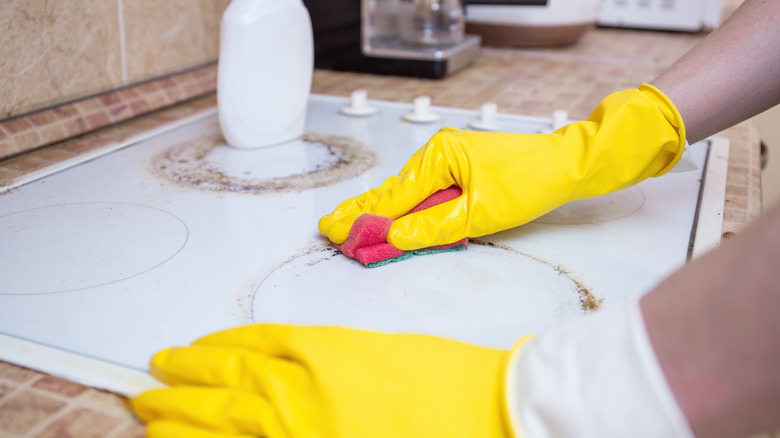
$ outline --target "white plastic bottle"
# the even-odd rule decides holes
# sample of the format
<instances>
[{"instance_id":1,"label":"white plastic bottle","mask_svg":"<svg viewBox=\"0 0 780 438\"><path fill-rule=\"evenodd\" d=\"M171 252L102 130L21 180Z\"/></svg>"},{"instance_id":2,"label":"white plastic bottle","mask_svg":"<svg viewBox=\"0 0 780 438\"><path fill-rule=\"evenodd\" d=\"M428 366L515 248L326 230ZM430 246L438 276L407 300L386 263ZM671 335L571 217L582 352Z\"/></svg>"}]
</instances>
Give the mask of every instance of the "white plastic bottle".
<instances>
[{"instance_id":1,"label":"white plastic bottle","mask_svg":"<svg viewBox=\"0 0 780 438\"><path fill-rule=\"evenodd\" d=\"M237 148L255 148L277 144L292 140L302 135L304 129L306 110L313 72L313 44L312 27L309 15L301 0L233 0L225 11L222 19L220 33L220 52L218 69L217 94L220 127L228 144Z\"/></svg>"}]
</instances>

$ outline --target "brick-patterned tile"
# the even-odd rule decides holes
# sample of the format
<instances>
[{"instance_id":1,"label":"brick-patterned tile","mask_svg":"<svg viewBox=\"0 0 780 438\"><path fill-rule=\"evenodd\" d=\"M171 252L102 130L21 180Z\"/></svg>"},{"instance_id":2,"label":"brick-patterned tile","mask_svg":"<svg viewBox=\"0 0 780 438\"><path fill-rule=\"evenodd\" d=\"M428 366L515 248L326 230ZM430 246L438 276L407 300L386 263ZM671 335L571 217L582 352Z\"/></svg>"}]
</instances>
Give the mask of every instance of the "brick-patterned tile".
<instances>
[{"instance_id":1,"label":"brick-patterned tile","mask_svg":"<svg viewBox=\"0 0 780 438\"><path fill-rule=\"evenodd\" d=\"M161 79L158 83L161 87L166 89L169 88L175 88L177 85L177 80L179 76L175 77L168 77Z\"/></svg>"},{"instance_id":2,"label":"brick-patterned tile","mask_svg":"<svg viewBox=\"0 0 780 438\"><path fill-rule=\"evenodd\" d=\"M141 423L137 421L126 421L122 426L108 437L106 438L145 438L145 426Z\"/></svg>"},{"instance_id":3,"label":"brick-patterned tile","mask_svg":"<svg viewBox=\"0 0 780 438\"><path fill-rule=\"evenodd\" d=\"M144 95L143 100L147 106L151 110L161 108L167 105L169 102L165 94L161 92L151 93Z\"/></svg>"},{"instance_id":4,"label":"brick-patterned tile","mask_svg":"<svg viewBox=\"0 0 780 438\"><path fill-rule=\"evenodd\" d=\"M79 407L64 415L49 425L35 436L35 438L104 438L121 424L122 420L115 417L100 413L87 409Z\"/></svg>"},{"instance_id":5,"label":"brick-patterned tile","mask_svg":"<svg viewBox=\"0 0 780 438\"><path fill-rule=\"evenodd\" d=\"M176 101L180 99L184 96L184 94L180 89L173 87L171 88L167 88L165 89L165 93L167 97L169 102L174 101Z\"/></svg>"},{"instance_id":6,"label":"brick-patterned tile","mask_svg":"<svg viewBox=\"0 0 780 438\"><path fill-rule=\"evenodd\" d=\"M147 103L139 99L135 99L135 100L130 101L130 106L132 111L134 115L139 115L149 110Z\"/></svg>"},{"instance_id":7,"label":"brick-patterned tile","mask_svg":"<svg viewBox=\"0 0 780 438\"><path fill-rule=\"evenodd\" d=\"M74 106L80 111L82 115L86 115L102 109L103 107L101 101L97 98L90 98L75 103Z\"/></svg>"},{"instance_id":8,"label":"brick-patterned tile","mask_svg":"<svg viewBox=\"0 0 780 438\"><path fill-rule=\"evenodd\" d=\"M745 186L732 186L731 185L730 190L731 195L741 197L748 197L749 193L749 187Z\"/></svg>"},{"instance_id":9,"label":"brick-patterned tile","mask_svg":"<svg viewBox=\"0 0 780 438\"><path fill-rule=\"evenodd\" d=\"M107 126L111 121L109 117L104 110L101 109L92 113L91 113L86 116L87 125L92 129L98 129L102 127Z\"/></svg>"},{"instance_id":10,"label":"brick-patterned tile","mask_svg":"<svg viewBox=\"0 0 780 438\"><path fill-rule=\"evenodd\" d=\"M68 136L67 131L63 125L58 123L54 123L49 125L38 128L38 133L40 137L41 145L50 144L67 138Z\"/></svg>"},{"instance_id":11,"label":"brick-patterned tile","mask_svg":"<svg viewBox=\"0 0 780 438\"><path fill-rule=\"evenodd\" d=\"M40 111L29 115L29 118L32 123L37 126L44 126L56 122L57 118L54 113L50 110L43 110L45 111Z\"/></svg>"},{"instance_id":12,"label":"brick-patterned tile","mask_svg":"<svg viewBox=\"0 0 780 438\"><path fill-rule=\"evenodd\" d=\"M119 417L123 417L132 418L133 415L127 399L111 393L91 388L89 388L78 397L80 405L96 411Z\"/></svg>"},{"instance_id":13,"label":"brick-patterned tile","mask_svg":"<svg viewBox=\"0 0 780 438\"><path fill-rule=\"evenodd\" d=\"M63 122L63 125L68 133L69 137L73 137L77 136L86 132L89 128L84 118L78 117Z\"/></svg>"},{"instance_id":14,"label":"brick-patterned tile","mask_svg":"<svg viewBox=\"0 0 780 438\"><path fill-rule=\"evenodd\" d=\"M132 111L129 105L125 103L119 103L119 104L112 106L108 108L108 114L112 121L118 121L125 120L132 116Z\"/></svg>"},{"instance_id":15,"label":"brick-patterned tile","mask_svg":"<svg viewBox=\"0 0 780 438\"><path fill-rule=\"evenodd\" d=\"M13 119L7 120L0 123L7 132L12 135L32 129L32 124L28 121L26 117L19 117Z\"/></svg>"},{"instance_id":16,"label":"brick-patterned tile","mask_svg":"<svg viewBox=\"0 0 780 438\"><path fill-rule=\"evenodd\" d=\"M71 104L68 104L53 108L52 111L58 118L62 120L71 118L77 116L79 113L75 106Z\"/></svg>"},{"instance_id":17,"label":"brick-patterned tile","mask_svg":"<svg viewBox=\"0 0 780 438\"><path fill-rule=\"evenodd\" d=\"M200 92L200 88L198 83L194 82L186 84L180 89L180 91L183 95L190 96L194 96L199 94Z\"/></svg>"},{"instance_id":18,"label":"brick-patterned tile","mask_svg":"<svg viewBox=\"0 0 780 438\"><path fill-rule=\"evenodd\" d=\"M104 138L97 136L84 136L86 137L79 138L69 142L67 146L68 151L74 153L79 154L92 151L108 143Z\"/></svg>"},{"instance_id":19,"label":"brick-patterned tile","mask_svg":"<svg viewBox=\"0 0 780 438\"><path fill-rule=\"evenodd\" d=\"M37 154L30 154L30 156L21 156L15 160L11 160L3 166L6 169L18 172L20 176L27 172L36 171L53 163L43 158Z\"/></svg>"},{"instance_id":20,"label":"brick-patterned tile","mask_svg":"<svg viewBox=\"0 0 780 438\"><path fill-rule=\"evenodd\" d=\"M4 432L19 435L24 434L41 425L66 406L65 402L29 391L22 391L2 401L0 405L0 432Z\"/></svg>"},{"instance_id":21,"label":"brick-patterned tile","mask_svg":"<svg viewBox=\"0 0 780 438\"><path fill-rule=\"evenodd\" d=\"M59 146L55 146L41 149L41 150L36 152L36 156L43 160L54 164L74 157L76 154L64 147Z\"/></svg>"},{"instance_id":22,"label":"brick-patterned tile","mask_svg":"<svg viewBox=\"0 0 780 438\"><path fill-rule=\"evenodd\" d=\"M40 373L5 362L0 362L0 380L5 380L17 383L25 383L30 382L42 376Z\"/></svg>"},{"instance_id":23,"label":"brick-patterned tile","mask_svg":"<svg viewBox=\"0 0 780 438\"><path fill-rule=\"evenodd\" d=\"M21 151L17 147L16 143L10 139L0 140L0 157L8 157L13 155Z\"/></svg>"},{"instance_id":24,"label":"brick-patterned tile","mask_svg":"<svg viewBox=\"0 0 780 438\"><path fill-rule=\"evenodd\" d=\"M32 386L35 388L61 396L70 398L75 397L85 392L88 388L82 385L48 375L44 375L41 379L37 380Z\"/></svg>"},{"instance_id":25,"label":"brick-patterned tile","mask_svg":"<svg viewBox=\"0 0 780 438\"><path fill-rule=\"evenodd\" d=\"M747 197L737 196L731 196L725 200L725 205L728 207L744 209L748 207L749 203L749 199Z\"/></svg>"},{"instance_id":26,"label":"brick-patterned tile","mask_svg":"<svg viewBox=\"0 0 780 438\"><path fill-rule=\"evenodd\" d=\"M0 168L0 187L8 186L12 184L16 178L20 176L20 172L9 169L2 167L4 168Z\"/></svg>"},{"instance_id":27,"label":"brick-patterned tile","mask_svg":"<svg viewBox=\"0 0 780 438\"><path fill-rule=\"evenodd\" d=\"M0 381L0 402L2 402L3 398L17 388L16 387L16 386L9 383Z\"/></svg>"},{"instance_id":28,"label":"brick-patterned tile","mask_svg":"<svg viewBox=\"0 0 780 438\"><path fill-rule=\"evenodd\" d=\"M146 94L151 93L158 91L161 87L160 86L159 81L150 81L152 82L148 82L138 85L138 89L142 94Z\"/></svg>"},{"instance_id":29,"label":"brick-patterned tile","mask_svg":"<svg viewBox=\"0 0 780 438\"><path fill-rule=\"evenodd\" d=\"M122 101L118 93L111 92L102 95L98 98L104 107L108 107L116 104Z\"/></svg>"},{"instance_id":30,"label":"brick-patterned tile","mask_svg":"<svg viewBox=\"0 0 780 438\"><path fill-rule=\"evenodd\" d=\"M206 93L216 89L216 82L217 84L216 76L213 77L205 78L198 82L201 93Z\"/></svg>"}]
</instances>

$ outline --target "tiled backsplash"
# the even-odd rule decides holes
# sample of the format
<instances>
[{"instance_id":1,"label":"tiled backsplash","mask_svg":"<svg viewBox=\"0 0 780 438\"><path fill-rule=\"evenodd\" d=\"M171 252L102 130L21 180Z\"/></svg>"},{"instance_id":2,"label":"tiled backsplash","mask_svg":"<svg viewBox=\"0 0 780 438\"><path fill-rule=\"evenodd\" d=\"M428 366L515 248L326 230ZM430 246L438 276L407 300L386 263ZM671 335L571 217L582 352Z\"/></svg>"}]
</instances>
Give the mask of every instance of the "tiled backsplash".
<instances>
[{"instance_id":1,"label":"tiled backsplash","mask_svg":"<svg viewBox=\"0 0 780 438\"><path fill-rule=\"evenodd\" d=\"M141 82L173 72L215 61L218 56L220 18L230 0L35 0L2 0L0 6L0 120Z\"/></svg>"},{"instance_id":2,"label":"tiled backsplash","mask_svg":"<svg viewBox=\"0 0 780 438\"><path fill-rule=\"evenodd\" d=\"M33 150L46 145L81 135L130 118L212 92L216 89L216 62L201 67L151 80L139 84L105 92L98 95L40 110L24 115L0 120L0 160Z\"/></svg>"}]
</instances>

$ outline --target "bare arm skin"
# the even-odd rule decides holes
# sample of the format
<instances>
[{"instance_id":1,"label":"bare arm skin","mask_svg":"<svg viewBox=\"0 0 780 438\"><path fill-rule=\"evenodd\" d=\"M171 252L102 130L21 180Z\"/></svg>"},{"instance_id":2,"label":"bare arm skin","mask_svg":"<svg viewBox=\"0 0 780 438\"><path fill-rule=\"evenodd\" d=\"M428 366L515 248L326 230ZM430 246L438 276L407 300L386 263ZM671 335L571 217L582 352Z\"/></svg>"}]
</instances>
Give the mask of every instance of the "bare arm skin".
<instances>
[{"instance_id":1,"label":"bare arm skin","mask_svg":"<svg viewBox=\"0 0 780 438\"><path fill-rule=\"evenodd\" d=\"M738 236L673 275L642 299L641 306L651 341L668 382L695 434L699 437L745 437L780 427L780 205L777 205ZM780 101L780 0L748 0L721 26L652 83L674 102L683 117L689 142L693 143L764 111Z\"/></svg>"},{"instance_id":2,"label":"bare arm skin","mask_svg":"<svg viewBox=\"0 0 780 438\"><path fill-rule=\"evenodd\" d=\"M691 144L756 115L780 102L780 0L747 0L728 20L656 79L652 83L669 97L678 109L684 121L688 140Z\"/></svg>"},{"instance_id":3,"label":"bare arm skin","mask_svg":"<svg viewBox=\"0 0 780 438\"><path fill-rule=\"evenodd\" d=\"M720 248L695 261L669 278L642 299L641 304L651 341L668 382L687 419L698 437L745 437L780 427L780 203L739 235L723 244Z\"/></svg>"}]
</instances>

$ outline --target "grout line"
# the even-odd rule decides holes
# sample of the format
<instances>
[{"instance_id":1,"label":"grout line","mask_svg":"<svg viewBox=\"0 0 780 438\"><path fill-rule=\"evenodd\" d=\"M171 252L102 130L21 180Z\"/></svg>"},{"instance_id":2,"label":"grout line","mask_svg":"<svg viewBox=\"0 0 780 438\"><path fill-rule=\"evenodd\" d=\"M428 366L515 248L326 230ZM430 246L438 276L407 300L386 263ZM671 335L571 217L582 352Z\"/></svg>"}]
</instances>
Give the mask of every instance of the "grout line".
<instances>
[{"instance_id":1,"label":"grout line","mask_svg":"<svg viewBox=\"0 0 780 438\"><path fill-rule=\"evenodd\" d=\"M132 413L121 414L111 409L107 409L87 403L83 399L83 393L77 396L71 397L34 387L35 383L45 376L41 375L23 383L2 379L5 382L12 383L15 388L7 393L2 401L0 401L0 408L10 399L19 394L27 392L64 403L62 408L43 419L37 424L21 435L17 436L11 435L4 431L0 431L0 438L23 438L34 437L59 420L78 409L84 409L113 418L119 421L109 433L109 435L116 435L125 430L133 426L137 421Z\"/></svg>"},{"instance_id":2,"label":"grout line","mask_svg":"<svg viewBox=\"0 0 780 438\"><path fill-rule=\"evenodd\" d=\"M30 386L30 382L24 382L20 384L18 382L7 380L3 380L13 387L9 392L5 393L3 398L0 402L0 409L2 409L3 405L16 396L17 394L22 392ZM0 431L0 434L5 433L2 431ZM33 382L38 379L32 379Z\"/></svg>"},{"instance_id":3,"label":"grout line","mask_svg":"<svg viewBox=\"0 0 780 438\"><path fill-rule=\"evenodd\" d=\"M64 417L69 413L75 410L76 406L72 403L66 402L65 406L64 406L56 412L48 416L26 432L25 436L31 438L36 436L60 419Z\"/></svg>"},{"instance_id":4,"label":"grout line","mask_svg":"<svg viewBox=\"0 0 780 438\"><path fill-rule=\"evenodd\" d=\"M135 420L135 417L131 417L130 419L126 420L119 424L103 438L110 438L117 437L126 436L127 431L135 427L139 423L138 420Z\"/></svg>"},{"instance_id":5,"label":"grout line","mask_svg":"<svg viewBox=\"0 0 780 438\"><path fill-rule=\"evenodd\" d=\"M122 85L127 85L127 67L126 54L125 31L123 13L123 0L117 0L117 6L118 22L120 38L120 55L121 61L122 81Z\"/></svg>"}]
</instances>

